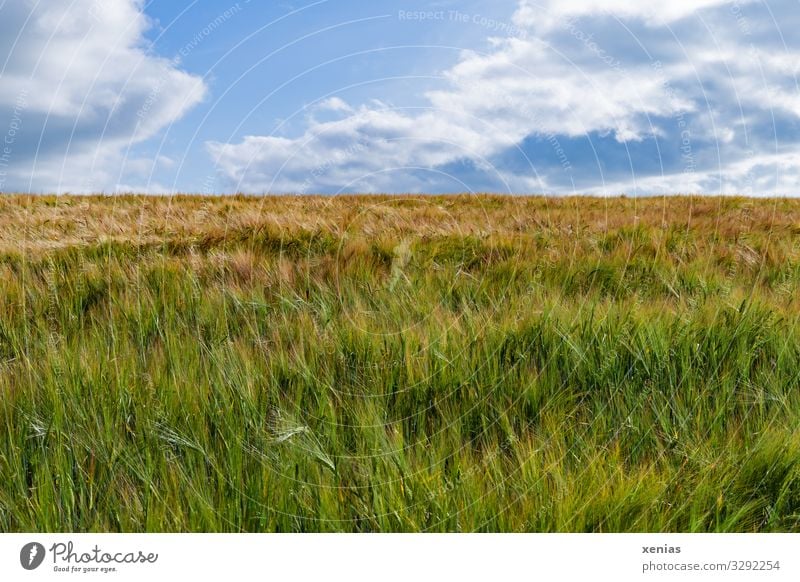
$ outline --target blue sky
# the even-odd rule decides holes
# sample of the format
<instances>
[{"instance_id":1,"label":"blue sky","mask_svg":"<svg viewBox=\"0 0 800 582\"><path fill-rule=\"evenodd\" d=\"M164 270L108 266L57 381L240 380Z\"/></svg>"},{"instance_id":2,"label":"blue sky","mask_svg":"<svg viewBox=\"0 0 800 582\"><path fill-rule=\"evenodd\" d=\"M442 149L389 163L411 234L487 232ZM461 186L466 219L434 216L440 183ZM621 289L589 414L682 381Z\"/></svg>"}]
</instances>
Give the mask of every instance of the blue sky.
<instances>
[{"instance_id":1,"label":"blue sky","mask_svg":"<svg viewBox=\"0 0 800 582\"><path fill-rule=\"evenodd\" d=\"M474 192L628 194L689 193L767 195L800 193L800 26L796 1L699 0L653 3L628 0L373 1L321 0L314 2L115 0L0 0L0 191L202 193Z\"/></svg>"}]
</instances>

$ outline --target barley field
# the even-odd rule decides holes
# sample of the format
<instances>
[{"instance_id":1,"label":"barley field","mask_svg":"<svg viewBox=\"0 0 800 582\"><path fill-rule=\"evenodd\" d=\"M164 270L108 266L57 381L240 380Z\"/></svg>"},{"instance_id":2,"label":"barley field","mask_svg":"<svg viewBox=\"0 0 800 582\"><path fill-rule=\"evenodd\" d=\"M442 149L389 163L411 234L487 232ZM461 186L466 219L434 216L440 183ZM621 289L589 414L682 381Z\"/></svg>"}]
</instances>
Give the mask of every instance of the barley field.
<instances>
[{"instance_id":1,"label":"barley field","mask_svg":"<svg viewBox=\"0 0 800 582\"><path fill-rule=\"evenodd\" d=\"M632 199L463 196L219 197L0 197L0 531L74 532L341 532L759 532L800 530L800 200L686 197Z\"/></svg>"}]
</instances>

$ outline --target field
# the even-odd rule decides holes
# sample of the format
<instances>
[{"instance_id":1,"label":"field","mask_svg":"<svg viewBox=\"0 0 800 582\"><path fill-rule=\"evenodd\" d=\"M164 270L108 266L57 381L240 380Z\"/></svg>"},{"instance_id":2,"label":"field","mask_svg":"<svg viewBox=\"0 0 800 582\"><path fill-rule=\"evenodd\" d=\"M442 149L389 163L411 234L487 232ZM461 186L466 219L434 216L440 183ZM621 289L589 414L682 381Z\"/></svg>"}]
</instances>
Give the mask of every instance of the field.
<instances>
[{"instance_id":1,"label":"field","mask_svg":"<svg viewBox=\"0 0 800 582\"><path fill-rule=\"evenodd\" d=\"M0 198L0 531L252 532L271 531L800 532L800 200L680 197L642 199L455 197L6 197Z\"/></svg>"}]
</instances>

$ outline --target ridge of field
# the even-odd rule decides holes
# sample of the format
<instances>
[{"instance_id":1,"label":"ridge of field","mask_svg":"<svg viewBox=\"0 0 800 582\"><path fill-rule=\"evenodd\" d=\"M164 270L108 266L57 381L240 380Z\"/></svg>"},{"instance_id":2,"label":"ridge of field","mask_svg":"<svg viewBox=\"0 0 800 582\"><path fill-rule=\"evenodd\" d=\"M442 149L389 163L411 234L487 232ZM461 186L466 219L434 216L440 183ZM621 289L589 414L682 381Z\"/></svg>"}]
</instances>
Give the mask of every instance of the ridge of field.
<instances>
[{"instance_id":1,"label":"ridge of field","mask_svg":"<svg viewBox=\"0 0 800 582\"><path fill-rule=\"evenodd\" d=\"M800 200L693 197L625 198L461 196L91 197L0 196L0 531L796 531L800 525Z\"/></svg>"}]
</instances>

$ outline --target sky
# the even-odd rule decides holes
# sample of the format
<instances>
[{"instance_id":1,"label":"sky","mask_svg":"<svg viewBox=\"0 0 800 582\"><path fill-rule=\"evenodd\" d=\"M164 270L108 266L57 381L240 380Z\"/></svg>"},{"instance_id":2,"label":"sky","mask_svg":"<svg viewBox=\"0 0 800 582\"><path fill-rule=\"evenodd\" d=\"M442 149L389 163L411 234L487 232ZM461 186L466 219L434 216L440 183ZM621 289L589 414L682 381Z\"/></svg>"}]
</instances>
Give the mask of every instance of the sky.
<instances>
[{"instance_id":1,"label":"sky","mask_svg":"<svg viewBox=\"0 0 800 582\"><path fill-rule=\"evenodd\" d=\"M213 0L0 0L0 192L68 193L291 193L296 194L489 192L523 194L657 195L679 193L797 196L800 192L800 12L796 1L716 0L496 0L490 1Z\"/></svg>"}]
</instances>

